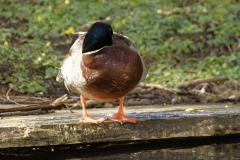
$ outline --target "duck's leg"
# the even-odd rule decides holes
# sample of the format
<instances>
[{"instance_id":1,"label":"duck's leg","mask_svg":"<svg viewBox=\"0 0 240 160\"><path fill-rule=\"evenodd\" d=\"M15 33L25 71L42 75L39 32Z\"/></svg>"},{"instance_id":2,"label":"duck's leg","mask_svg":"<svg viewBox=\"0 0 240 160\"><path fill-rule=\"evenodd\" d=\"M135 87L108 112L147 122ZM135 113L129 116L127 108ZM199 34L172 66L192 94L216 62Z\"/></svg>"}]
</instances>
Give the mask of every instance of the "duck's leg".
<instances>
[{"instance_id":1,"label":"duck's leg","mask_svg":"<svg viewBox=\"0 0 240 160\"><path fill-rule=\"evenodd\" d=\"M86 123L96 123L96 124L100 123L106 119L102 118L96 118L88 116L88 113L86 111L86 100L84 96L82 95L80 95L80 98L83 110L83 114L81 119L80 120L81 122Z\"/></svg>"},{"instance_id":2,"label":"duck's leg","mask_svg":"<svg viewBox=\"0 0 240 160\"><path fill-rule=\"evenodd\" d=\"M136 123L136 119L135 117L127 116L124 114L124 108L123 104L124 100L124 97L123 97L119 99L119 109L116 115L107 119L111 120L116 121L121 123L124 122Z\"/></svg>"}]
</instances>

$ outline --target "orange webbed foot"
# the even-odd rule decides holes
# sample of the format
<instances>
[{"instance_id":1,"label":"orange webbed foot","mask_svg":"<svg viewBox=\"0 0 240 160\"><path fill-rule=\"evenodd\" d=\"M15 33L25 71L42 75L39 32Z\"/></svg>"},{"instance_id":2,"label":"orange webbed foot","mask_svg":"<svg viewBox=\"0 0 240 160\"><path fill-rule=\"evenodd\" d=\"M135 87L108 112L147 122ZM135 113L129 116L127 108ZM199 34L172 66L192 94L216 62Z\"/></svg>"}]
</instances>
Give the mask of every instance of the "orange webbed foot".
<instances>
[{"instance_id":1,"label":"orange webbed foot","mask_svg":"<svg viewBox=\"0 0 240 160\"><path fill-rule=\"evenodd\" d=\"M93 123L98 124L104 121L106 119L102 118L96 118L88 116L85 116L81 118L80 121L80 122L85 123Z\"/></svg>"},{"instance_id":2,"label":"orange webbed foot","mask_svg":"<svg viewBox=\"0 0 240 160\"><path fill-rule=\"evenodd\" d=\"M104 121L106 119L102 118L97 118L88 116L87 112L86 111L86 100L84 96L82 95L80 95L81 102L83 110L83 115L81 119L80 118L80 122L85 123L93 123L98 124Z\"/></svg>"},{"instance_id":3,"label":"orange webbed foot","mask_svg":"<svg viewBox=\"0 0 240 160\"><path fill-rule=\"evenodd\" d=\"M119 99L119 109L116 115L109 118L108 118L109 120L116 121L122 123L122 122L126 122L135 123L133 124L137 123L136 120L136 118L131 116L126 116L124 113L124 109L123 105L124 99L123 97Z\"/></svg>"},{"instance_id":4,"label":"orange webbed foot","mask_svg":"<svg viewBox=\"0 0 240 160\"><path fill-rule=\"evenodd\" d=\"M116 114L116 115L109 118L107 119L114 121L116 121L122 123L122 122L126 122L135 123L133 124L137 123L136 120L136 118L131 116L127 116L123 114Z\"/></svg>"}]
</instances>

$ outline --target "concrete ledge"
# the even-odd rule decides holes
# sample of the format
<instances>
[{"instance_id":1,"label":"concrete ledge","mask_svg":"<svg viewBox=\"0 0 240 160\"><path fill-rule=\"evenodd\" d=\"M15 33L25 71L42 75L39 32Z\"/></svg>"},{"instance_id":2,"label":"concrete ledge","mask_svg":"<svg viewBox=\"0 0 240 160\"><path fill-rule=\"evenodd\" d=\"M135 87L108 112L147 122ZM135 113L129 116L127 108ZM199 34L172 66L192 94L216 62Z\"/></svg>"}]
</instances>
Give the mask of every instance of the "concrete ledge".
<instances>
[{"instance_id":1,"label":"concrete ledge","mask_svg":"<svg viewBox=\"0 0 240 160\"><path fill-rule=\"evenodd\" d=\"M208 104L204 105L170 106L163 107L161 106L148 106L130 107L126 108L126 114L137 117L139 123L135 124L126 123L122 124L116 122L106 121L100 124L83 124L78 121L82 112L79 110L75 110L74 113L70 113L64 110L42 115L19 116L3 117L0 121L0 148L19 147L42 146L56 145L71 144L88 143L109 142L143 140L176 138L181 138L223 135L240 134L240 105L221 104L212 105ZM100 109L88 109L89 114L98 117L108 117L116 113L117 108L102 108Z\"/></svg>"}]
</instances>

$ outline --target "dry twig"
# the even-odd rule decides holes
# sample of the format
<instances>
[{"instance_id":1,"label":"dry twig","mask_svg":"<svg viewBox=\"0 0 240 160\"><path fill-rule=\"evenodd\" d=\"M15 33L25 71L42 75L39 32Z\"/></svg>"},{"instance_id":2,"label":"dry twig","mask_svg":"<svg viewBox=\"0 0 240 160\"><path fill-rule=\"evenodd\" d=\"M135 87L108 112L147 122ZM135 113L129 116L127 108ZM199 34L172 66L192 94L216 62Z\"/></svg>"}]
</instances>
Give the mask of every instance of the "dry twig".
<instances>
[{"instance_id":1,"label":"dry twig","mask_svg":"<svg viewBox=\"0 0 240 160\"><path fill-rule=\"evenodd\" d=\"M177 88L182 88L190 86L199 84L204 83L214 82L219 81L224 81L228 80L228 77L214 77L212 78L200 79L189 81L183 82L178 85Z\"/></svg>"},{"instance_id":2,"label":"dry twig","mask_svg":"<svg viewBox=\"0 0 240 160\"><path fill-rule=\"evenodd\" d=\"M175 91L168 88L166 88L158 84L142 83L140 83L139 86L141 87L145 87L154 88L167 91L174 93L175 93Z\"/></svg>"},{"instance_id":3,"label":"dry twig","mask_svg":"<svg viewBox=\"0 0 240 160\"><path fill-rule=\"evenodd\" d=\"M21 83L25 81L27 81L25 80L27 79L23 80L19 82L14 85L10 86L10 87L6 94L7 100L12 102L20 106L23 106L18 103L10 99L8 95L9 95L9 92L14 88L12 87L16 86Z\"/></svg>"}]
</instances>

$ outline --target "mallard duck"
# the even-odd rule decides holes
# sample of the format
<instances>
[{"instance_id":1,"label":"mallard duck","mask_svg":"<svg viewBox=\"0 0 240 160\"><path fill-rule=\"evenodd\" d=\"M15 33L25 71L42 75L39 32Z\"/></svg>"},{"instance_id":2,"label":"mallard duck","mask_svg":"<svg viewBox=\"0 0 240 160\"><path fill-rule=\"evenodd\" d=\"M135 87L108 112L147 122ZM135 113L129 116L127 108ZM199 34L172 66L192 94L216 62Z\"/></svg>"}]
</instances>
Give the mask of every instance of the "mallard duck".
<instances>
[{"instance_id":1,"label":"mallard duck","mask_svg":"<svg viewBox=\"0 0 240 160\"><path fill-rule=\"evenodd\" d=\"M124 115L124 109L123 104L125 95L131 91L138 83L146 77L147 73L147 68L134 43L126 36L112 31L112 27L108 24L104 22L95 22L87 32L78 32L79 36L78 38L72 46L64 59L56 80L58 81L62 78L67 89L75 93L80 94L80 98L83 110L83 114L80 121L84 123L100 123L105 120L101 118L90 117L86 111L86 98L102 102L119 99L119 108L117 114L114 116L107 119L111 120L121 122L127 122L136 123L136 118Z\"/></svg>"}]
</instances>

